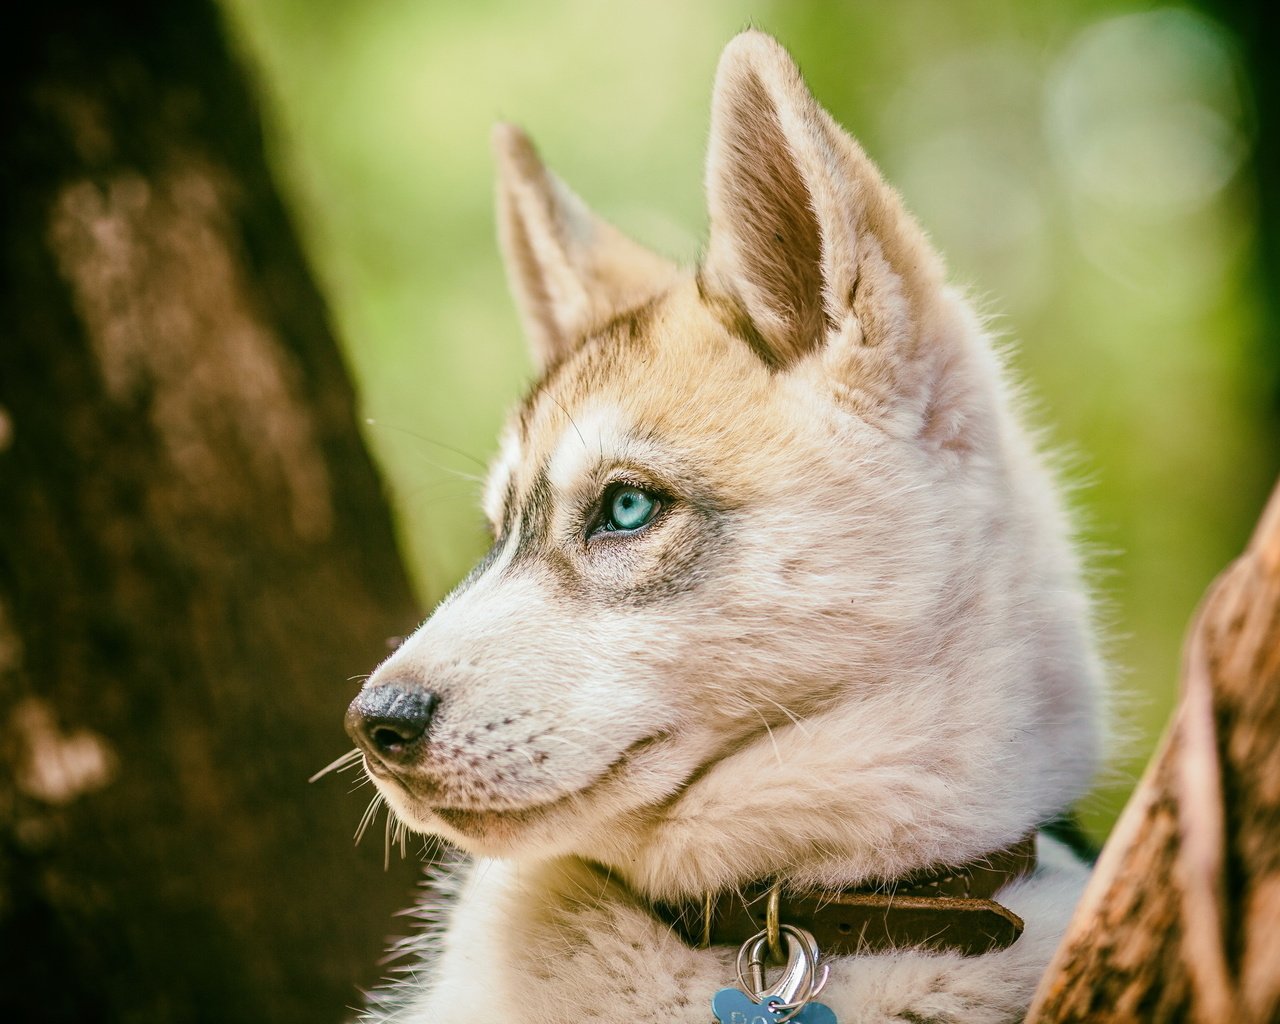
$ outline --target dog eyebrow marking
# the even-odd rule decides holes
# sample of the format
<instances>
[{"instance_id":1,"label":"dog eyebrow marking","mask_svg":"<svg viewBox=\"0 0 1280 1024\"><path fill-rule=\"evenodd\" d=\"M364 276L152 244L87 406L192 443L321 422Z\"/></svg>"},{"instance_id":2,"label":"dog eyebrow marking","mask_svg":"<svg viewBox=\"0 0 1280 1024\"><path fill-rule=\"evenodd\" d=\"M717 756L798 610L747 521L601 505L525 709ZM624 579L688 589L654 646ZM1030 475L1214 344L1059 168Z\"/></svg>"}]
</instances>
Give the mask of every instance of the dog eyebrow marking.
<instances>
[{"instance_id":1,"label":"dog eyebrow marking","mask_svg":"<svg viewBox=\"0 0 1280 1024\"><path fill-rule=\"evenodd\" d=\"M621 429L622 412L614 406L588 405L566 425L547 463L547 477L556 490L563 494L572 493L581 479L602 461L617 454L625 442L625 437Z\"/></svg>"},{"instance_id":2,"label":"dog eyebrow marking","mask_svg":"<svg viewBox=\"0 0 1280 1024\"><path fill-rule=\"evenodd\" d=\"M519 538L513 561L528 551L541 545L549 534L550 520L554 504L554 496L545 466L537 473L521 508Z\"/></svg>"},{"instance_id":3,"label":"dog eyebrow marking","mask_svg":"<svg viewBox=\"0 0 1280 1024\"><path fill-rule=\"evenodd\" d=\"M571 374L575 377L578 390L590 392L598 382L605 379L622 361L634 358L636 349L650 340L649 327L667 293L662 291L589 331L576 346L547 366L543 374L528 391L520 407L517 421L520 439L527 442L536 411L545 400L558 401L553 394L562 380Z\"/></svg>"}]
</instances>

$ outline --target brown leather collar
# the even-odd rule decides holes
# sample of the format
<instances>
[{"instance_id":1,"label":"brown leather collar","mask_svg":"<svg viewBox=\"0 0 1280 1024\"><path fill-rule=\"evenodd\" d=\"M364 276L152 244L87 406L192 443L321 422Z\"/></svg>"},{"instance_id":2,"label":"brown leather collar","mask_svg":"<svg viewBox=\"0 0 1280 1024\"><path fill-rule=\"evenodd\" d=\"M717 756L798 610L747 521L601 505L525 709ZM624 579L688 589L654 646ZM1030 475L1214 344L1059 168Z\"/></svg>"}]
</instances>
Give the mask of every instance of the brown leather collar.
<instances>
[{"instance_id":1,"label":"brown leather collar","mask_svg":"<svg viewBox=\"0 0 1280 1024\"><path fill-rule=\"evenodd\" d=\"M1007 884L1033 873L1037 864L1034 832L1014 844L959 866L928 869L882 885L869 885L834 891L788 892L770 881L755 883L742 892L728 891L697 902L655 904L653 911L694 946L718 945L739 946L766 928L771 894L777 899L777 922L803 927L814 935L824 955L848 955L882 952L903 947L976 955L1008 947L1022 934L1023 920L991 898Z\"/></svg>"}]
</instances>

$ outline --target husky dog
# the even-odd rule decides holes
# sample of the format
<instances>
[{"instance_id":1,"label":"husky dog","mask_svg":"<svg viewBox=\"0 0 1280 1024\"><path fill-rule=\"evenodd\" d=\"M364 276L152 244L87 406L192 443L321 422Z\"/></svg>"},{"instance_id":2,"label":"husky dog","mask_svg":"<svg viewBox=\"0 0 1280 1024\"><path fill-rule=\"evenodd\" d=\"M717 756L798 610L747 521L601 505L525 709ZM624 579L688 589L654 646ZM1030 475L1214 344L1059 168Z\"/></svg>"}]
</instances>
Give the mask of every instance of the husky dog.
<instances>
[{"instance_id":1,"label":"husky dog","mask_svg":"<svg viewBox=\"0 0 1280 1024\"><path fill-rule=\"evenodd\" d=\"M729 42L716 72L706 184L711 233L703 263L684 271L619 234L547 170L518 128L497 127L499 225L509 276L542 376L506 427L483 499L494 540L488 555L366 683L347 718L378 790L408 828L441 836L474 858L451 877L452 899L415 946L420 957L405 979L375 998L367 1019L398 1022L708 1024L713 993L734 983L738 945L695 942L657 908L706 905L766 880L797 894L889 886L941 866L977 862L1033 834L1084 794L1096 769L1102 686L1088 597L1056 487L1015 414L1005 371L978 317L945 281L941 260L862 149L809 94L788 54L770 37L751 30ZM974 954L917 945L832 955L822 1000L842 1022L1021 1020L1089 870L1042 832L1037 865L993 894L1026 928L1010 945Z\"/></svg>"}]
</instances>

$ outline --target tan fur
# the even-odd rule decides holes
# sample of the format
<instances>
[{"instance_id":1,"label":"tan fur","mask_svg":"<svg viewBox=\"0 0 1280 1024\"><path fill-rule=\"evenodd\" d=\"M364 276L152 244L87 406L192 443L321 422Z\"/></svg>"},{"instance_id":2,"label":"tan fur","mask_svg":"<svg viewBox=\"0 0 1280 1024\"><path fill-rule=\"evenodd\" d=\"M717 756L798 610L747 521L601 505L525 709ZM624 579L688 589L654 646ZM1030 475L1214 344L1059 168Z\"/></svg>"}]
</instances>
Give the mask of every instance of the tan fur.
<instances>
[{"instance_id":1,"label":"tan fur","mask_svg":"<svg viewBox=\"0 0 1280 1024\"><path fill-rule=\"evenodd\" d=\"M968 859L1009 843L1070 805L1087 789L1096 765L1100 674L1085 591L1054 487L1012 411L1001 365L966 303L942 283L941 262L864 153L810 97L789 58L771 38L749 31L729 44L717 73L707 182L712 230L705 267L681 274L599 221L543 168L526 139L512 128L498 131L500 223L512 284L545 375L508 427L484 499L496 540L491 556L370 679L433 691L440 699L424 757L409 770L375 779L400 818L481 857L463 891L437 963L375 1016L392 1021L708 1021L710 995L731 980L728 950L688 950L644 909L645 899L688 896L778 874L794 885L844 885ZM826 999L845 1021L1018 1019L1070 911L1086 870L1044 839L1045 866L1004 898L1028 918L1028 933L1008 951L970 959L911 952L838 961ZM616 480L662 495L661 516L634 536L589 536L587 524L604 491Z\"/></svg>"},{"instance_id":2,"label":"tan fur","mask_svg":"<svg viewBox=\"0 0 1280 1024\"><path fill-rule=\"evenodd\" d=\"M518 127L501 123L494 128L493 141L499 169L497 197L499 231L508 266L511 285L519 301L523 322L535 355L543 368L567 354L584 333L612 313L655 294L676 276L676 268L619 233L615 228L595 216L572 191L542 165L530 141Z\"/></svg>"}]
</instances>

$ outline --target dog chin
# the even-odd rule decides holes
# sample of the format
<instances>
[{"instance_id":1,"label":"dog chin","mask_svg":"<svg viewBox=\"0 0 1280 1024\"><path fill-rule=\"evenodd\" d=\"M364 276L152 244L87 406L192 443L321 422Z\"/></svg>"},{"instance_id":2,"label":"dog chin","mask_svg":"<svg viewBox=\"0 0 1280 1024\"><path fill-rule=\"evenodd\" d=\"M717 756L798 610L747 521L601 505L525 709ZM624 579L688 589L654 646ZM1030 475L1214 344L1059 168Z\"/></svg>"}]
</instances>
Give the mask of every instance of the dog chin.
<instances>
[{"instance_id":1,"label":"dog chin","mask_svg":"<svg viewBox=\"0 0 1280 1024\"><path fill-rule=\"evenodd\" d=\"M641 811L644 806L660 803L684 784L685 774L672 774L669 753L675 738L669 733L659 733L631 744L597 777L580 788L536 804L443 805L435 795L416 794L403 780L370 773L397 817L414 832L437 835L472 854L489 857L523 858L559 855L574 852L591 835L621 815Z\"/></svg>"},{"instance_id":2,"label":"dog chin","mask_svg":"<svg viewBox=\"0 0 1280 1024\"><path fill-rule=\"evenodd\" d=\"M428 830L443 837L462 849L477 856L509 858L521 858L542 853L555 854L555 849L546 850L549 819L558 817L555 811L538 808L518 810L481 810L438 808L429 812L433 823ZM561 841L570 838L573 833L571 824L568 829L559 829Z\"/></svg>"},{"instance_id":3,"label":"dog chin","mask_svg":"<svg viewBox=\"0 0 1280 1024\"><path fill-rule=\"evenodd\" d=\"M394 794L384 789L389 803L399 819L414 832L439 836L458 848L477 856L510 859L526 859L560 855L575 852L589 835L609 819L612 800L591 798L594 794L572 794L542 805L523 807L430 807L406 797L403 791Z\"/></svg>"}]
</instances>

